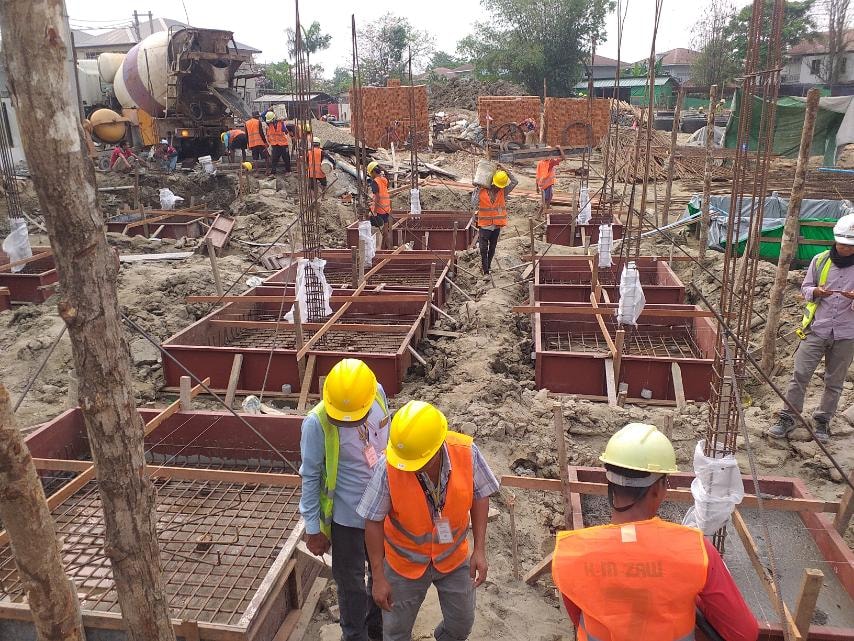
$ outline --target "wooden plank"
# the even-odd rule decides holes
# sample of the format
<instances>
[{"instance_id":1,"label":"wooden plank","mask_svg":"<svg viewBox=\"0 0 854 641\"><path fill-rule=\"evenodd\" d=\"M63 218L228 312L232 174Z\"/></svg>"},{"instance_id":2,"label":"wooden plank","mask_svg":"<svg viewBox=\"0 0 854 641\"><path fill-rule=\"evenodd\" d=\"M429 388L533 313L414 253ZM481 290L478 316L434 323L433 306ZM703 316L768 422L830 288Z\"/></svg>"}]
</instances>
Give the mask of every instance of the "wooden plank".
<instances>
[{"instance_id":1,"label":"wooden plank","mask_svg":"<svg viewBox=\"0 0 854 641\"><path fill-rule=\"evenodd\" d=\"M838 508L839 503L810 499L788 498L763 498L763 506L770 510L786 512L800 512L833 513ZM559 480L534 477L527 477L507 475L501 477L502 486L541 491L561 492L561 485ZM572 492L585 495L607 496L607 483L603 483L587 481L569 481L569 487ZM666 500L677 503L693 503L693 497L689 489L680 489L672 488L667 490ZM754 494L745 494L741 505L746 508L758 508L758 500Z\"/></svg>"},{"instance_id":2,"label":"wooden plank","mask_svg":"<svg viewBox=\"0 0 854 641\"><path fill-rule=\"evenodd\" d=\"M305 374L302 380L299 401L297 407L297 411L305 411L310 387L310 384L313 377L316 363L316 354L310 354L307 362Z\"/></svg>"},{"instance_id":3,"label":"wooden plank","mask_svg":"<svg viewBox=\"0 0 854 641\"><path fill-rule=\"evenodd\" d=\"M838 512L836 514L833 521L833 526L840 535L844 537L854 513L854 491L849 485L841 498ZM854 469L849 474L848 478L851 483L854 483Z\"/></svg>"},{"instance_id":4,"label":"wooden plank","mask_svg":"<svg viewBox=\"0 0 854 641\"><path fill-rule=\"evenodd\" d=\"M306 597L305 601L299 612L299 618L293 630L288 637L284 637L280 640L278 636L274 637L273 641L301 641L303 640L312 619L321 595L327 584L328 580L322 577L317 577L314 582Z\"/></svg>"},{"instance_id":5,"label":"wooden plank","mask_svg":"<svg viewBox=\"0 0 854 641\"><path fill-rule=\"evenodd\" d=\"M571 492L569 488L568 463L566 450L565 433L562 405L560 403L556 403L553 409L553 423L555 440L556 440L560 482L562 487L565 521L565 527L568 528L571 522Z\"/></svg>"},{"instance_id":6,"label":"wooden plank","mask_svg":"<svg viewBox=\"0 0 854 641\"><path fill-rule=\"evenodd\" d=\"M615 307L604 308L580 306L576 307L564 307L547 305L541 306L522 306L513 306L512 311L516 313L529 314L566 315L587 315L610 316L615 314ZM706 318L715 318L714 314L709 311L698 309L655 309L647 307L641 312L641 317Z\"/></svg>"},{"instance_id":7,"label":"wooden plank","mask_svg":"<svg viewBox=\"0 0 854 641\"><path fill-rule=\"evenodd\" d=\"M412 356L423 366L426 367L428 362L419 354L416 351L411 345L407 344L407 349Z\"/></svg>"},{"instance_id":8,"label":"wooden plank","mask_svg":"<svg viewBox=\"0 0 854 641\"><path fill-rule=\"evenodd\" d=\"M379 325L359 323L340 323L335 327L335 331L389 334L409 334L412 325ZM293 328L294 325L285 321L257 321L223 320L212 319L207 323L212 327L229 327L243 329L280 329ZM318 331L324 326L317 323L302 323L303 330L313 330ZM309 341L303 349L303 353L311 350Z\"/></svg>"},{"instance_id":9,"label":"wooden plank","mask_svg":"<svg viewBox=\"0 0 854 641\"><path fill-rule=\"evenodd\" d=\"M450 338L460 338L463 334L459 332L450 331L435 329L431 329L427 332L428 336L432 336Z\"/></svg>"},{"instance_id":10,"label":"wooden plank","mask_svg":"<svg viewBox=\"0 0 854 641\"><path fill-rule=\"evenodd\" d=\"M617 407L617 398L616 377L614 369L614 362L612 358L605 358L605 374L606 378L607 400L610 407Z\"/></svg>"},{"instance_id":11,"label":"wooden plank","mask_svg":"<svg viewBox=\"0 0 854 641\"><path fill-rule=\"evenodd\" d=\"M602 316L605 314L598 314L597 312L596 318L604 338L608 346L612 358L614 358L617 352L616 346L604 321ZM604 311L599 308L593 292L590 295L590 300L592 304L591 310L595 312ZM534 306L533 309L538 310L542 308L539 306ZM614 313L612 308L609 312ZM615 381L616 379L616 370L615 372Z\"/></svg>"},{"instance_id":12,"label":"wooden plank","mask_svg":"<svg viewBox=\"0 0 854 641\"><path fill-rule=\"evenodd\" d=\"M242 366L243 358L243 354L239 353L234 355L233 361L224 402L224 403L227 408L231 408L233 404Z\"/></svg>"},{"instance_id":13,"label":"wooden plank","mask_svg":"<svg viewBox=\"0 0 854 641\"><path fill-rule=\"evenodd\" d=\"M297 300L295 296L258 295L227 295L223 296L207 295L185 296L186 303L295 303ZM412 303L424 301L424 295L406 294L402 293L398 294L389 293L380 295L372 294L366 291L359 296L343 295L333 295L329 298L331 303L343 303L348 301L375 304L398 303Z\"/></svg>"},{"instance_id":14,"label":"wooden plank","mask_svg":"<svg viewBox=\"0 0 854 641\"><path fill-rule=\"evenodd\" d=\"M145 425L144 434L148 435L166 420L181 410L181 400L178 399L165 408ZM203 386L208 386L210 383L210 378L208 377L198 385L192 388L190 392L191 398L193 398L203 391Z\"/></svg>"},{"instance_id":15,"label":"wooden plank","mask_svg":"<svg viewBox=\"0 0 854 641\"><path fill-rule=\"evenodd\" d=\"M678 410L682 410L686 405L686 400L681 369L679 363L675 362L671 362L671 371L675 396Z\"/></svg>"},{"instance_id":16,"label":"wooden plank","mask_svg":"<svg viewBox=\"0 0 854 641\"><path fill-rule=\"evenodd\" d=\"M807 568L804 572L798 598L796 602L795 613L795 623L802 636L806 639L809 634L809 630L823 581L824 575L822 571L817 569Z\"/></svg>"},{"instance_id":17,"label":"wooden plank","mask_svg":"<svg viewBox=\"0 0 854 641\"><path fill-rule=\"evenodd\" d=\"M614 377L618 392L618 401L620 395L623 391L621 383L621 369L625 340L625 329L617 329L615 337L615 349L613 361ZM601 316L597 316L597 319L601 319ZM627 390L623 400L624 403Z\"/></svg>"},{"instance_id":18,"label":"wooden plank","mask_svg":"<svg viewBox=\"0 0 854 641\"><path fill-rule=\"evenodd\" d=\"M129 263L165 260L184 260L193 256L193 252L164 252L166 253L148 254L130 254L120 255L119 258L120 262Z\"/></svg>"},{"instance_id":19,"label":"wooden plank","mask_svg":"<svg viewBox=\"0 0 854 641\"><path fill-rule=\"evenodd\" d=\"M181 376L179 380L180 394L181 411L188 412L192 410L191 379L189 376Z\"/></svg>"},{"instance_id":20,"label":"wooden plank","mask_svg":"<svg viewBox=\"0 0 854 641\"><path fill-rule=\"evenodd\" d=\"M0 273L11 271L12 268L15 267L28 264L35 261L52 256L54 255L52 249L32 255L31 257L11 262L0 265Z\"/></svg>"},{"instance_id":21,"label":"wooden plank","mask_svg":"<svg viewBox=\"0 0 854 641\"><path fill-rule=\"evenodd\" d=\"M737 509L733 512L732 521L735 529L741 539L748 556L768 595L769 601L776 606L778 600L782 598L778 593L769 572L762 562L755 542L739 510ZM788 628L789 636L788 641L799 641L803 638L785 602L782 603L785 628Z\"/></svg>"},{"instance_id":22,"label":"wooden plank","mask_svg":"<svg viewBox=\"0 0 854 641\"><path fill-rule=\"evenodd\" d=\"M549 555L535 565L525 576L523 580L527 585L534 585L540 577L547 573L551 572L551 568L553 555L551 552Z\"/></svg>"}]
</instances>

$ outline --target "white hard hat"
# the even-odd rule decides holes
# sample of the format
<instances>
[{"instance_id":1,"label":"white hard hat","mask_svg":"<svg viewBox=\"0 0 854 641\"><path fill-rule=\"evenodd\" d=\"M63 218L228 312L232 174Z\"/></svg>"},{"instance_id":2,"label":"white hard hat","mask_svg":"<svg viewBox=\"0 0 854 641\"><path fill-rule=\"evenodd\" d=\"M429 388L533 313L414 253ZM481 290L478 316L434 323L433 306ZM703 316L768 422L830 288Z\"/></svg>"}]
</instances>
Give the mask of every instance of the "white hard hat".
<instances>
[{"instance_id":1,"label":"white hard hat","mask_svg":"<svg viewBox=\"0 0 854 641\"><path fill-rule=\"evenodd\" d=\"M846 245L854 245L854 214L847 214L839 219L833 227L833 232L835 240L838 243Z\"/></svg>"},{"instance_id":2,"label":"white hard hat","mask_svg":"<svg viewBox=\"0 0 854 641\"><path fill-rule=\"evenodd\" d=\"M168 143L167 139L161 139L160 142L162 144L168 144Z\"/></svg>"}]
</instances>

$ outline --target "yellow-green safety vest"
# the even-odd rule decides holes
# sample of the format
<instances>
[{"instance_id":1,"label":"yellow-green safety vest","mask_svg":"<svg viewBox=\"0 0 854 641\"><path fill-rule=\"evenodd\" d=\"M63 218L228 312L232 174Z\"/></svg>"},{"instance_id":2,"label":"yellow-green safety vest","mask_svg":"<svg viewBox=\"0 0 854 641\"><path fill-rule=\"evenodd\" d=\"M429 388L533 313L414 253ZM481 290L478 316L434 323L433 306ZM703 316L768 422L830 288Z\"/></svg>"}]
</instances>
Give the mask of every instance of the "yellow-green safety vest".
<instances>
[{"instance_id":1,"label":"yellow-green safety vest","mask_svg":"<svg viewBox=\"0 0 854 641\"><path fill-rule=\"evenodd\" d=\"M805 339L809 329L814 320L819 301L814 300L806 302L806 308L801 323L801 327L796 330L796 333L801 340ZM825 286L827 282L830 269L832 265L830 258L830 252L828 249L817 256L816 263L816 270L819 274L817 286L821 287Z\"/></svg>"},{"instance_id":2,"label":"yellow-green safety vest","mask_svg":"<svg viewBox=\"0 0 854 641\"><path fill-rule=\"evenodd\" d=\"M324 475L321 480L320 497L320 508L321 512L320 525L321 532L331 538L331 528L333 513L333 497L337 482L337 475L339 459L339 449L340 445L338 429L328 418L323 400L309 412L317 418L324 432L325 452L325 468ZM382 393L378 390L375 397L375 402L379 404L386 418L389 412Z\"/></svg>"}]
</instances>

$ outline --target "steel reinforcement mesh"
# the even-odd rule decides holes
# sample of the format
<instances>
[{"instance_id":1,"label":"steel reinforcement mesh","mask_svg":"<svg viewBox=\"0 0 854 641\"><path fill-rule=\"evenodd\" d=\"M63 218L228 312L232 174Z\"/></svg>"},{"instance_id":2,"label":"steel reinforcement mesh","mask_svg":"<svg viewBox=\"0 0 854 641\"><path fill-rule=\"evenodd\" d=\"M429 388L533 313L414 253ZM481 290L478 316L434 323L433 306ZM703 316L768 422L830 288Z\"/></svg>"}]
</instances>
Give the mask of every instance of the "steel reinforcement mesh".
<instances>
[{"instance_id":1,"label":"steel reinforcement mesh","mask_svg":"<svg viewBox=\"0 0 854 641\"><path fill-rule=\"evenodd\" d=\"M639 325L627 331L624 355L661 358L705 358L696 340L692 327L688 325L664 327ZM583 353L600 353L610 351L607 343L595 322L552 321L542 333L543 348L548 351Z\"/></svg>"},{"instance_id":2,"label":"steel reinforcement mesh","mask_svg":"<svg viewBox=\"0 0 854 641\"><path fill-rule=\"evenodd\" d=\"M154 479L157 496L157 524L164 583L173 618L203 622L237 625L280 551L283 543L299 522L299 487L290 488L200 480ZM83 610L120 613L110 562L104 551L104 526L97 482L93 480L53 511L66 572L75 584ZM24 590L8 545L0 549L0 601L19 603L25 600ZM252 471L268 471L255 466Z\"/></svg>"},{"instance_id":3,"label":"steel reinforcement mesh","mask_svg":"<svg viewBox=\"0 0 854 641\"><path fill-rule=\"evenodd\" d=\"M588 265L584 265L576 267L541 266L538 284L547 285L591 285L593 279ZM618 286L622 269L619 265L610 268L599 268L598 273L599 284L607 286ZM642 266L638 268L642 286L656 286L661 285L661 278L657 268L653 266L648 267Z\"/></svg>"},{"instance_id":4,"label":"steel reinforcement mesh","mask_svg":"<svg viewBox=\"0 0 854 641\"><path fill-rule=\"evenodd\" d=\"M333 328L327 331L314 347L314 351L396 353L401 347L406 336L402 334L385 334L370 332L337 331ZM293 328L283 323L278 330L274 328L264 329L250 329L238 330L222 344L227 347L295 350L295 334ZM308 340L315 333L304 328L304 339Z\"/></svg>"}]
</instances>

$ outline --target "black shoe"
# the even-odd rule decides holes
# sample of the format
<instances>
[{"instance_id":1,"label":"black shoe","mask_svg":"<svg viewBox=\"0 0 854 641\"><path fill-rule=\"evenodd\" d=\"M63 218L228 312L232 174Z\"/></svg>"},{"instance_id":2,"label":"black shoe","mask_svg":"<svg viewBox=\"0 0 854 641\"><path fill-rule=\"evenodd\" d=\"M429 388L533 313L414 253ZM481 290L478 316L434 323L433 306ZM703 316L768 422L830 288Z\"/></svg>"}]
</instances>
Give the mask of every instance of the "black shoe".
<instances>
[{"instance_id":1,"label":"black shoe","mask_svg":"<svg viewBox=\"0 0 854 641\"><path fill-rule=\"evenodd\" d=\"M815 418L815 436L816 440L824 444L828 443L830 434L829 427L829 422L819 420Z\"/></svg>"},{"instance_id":2,"label":"black shoe","mask_svg":"<svg viewBox=\"0 0 854 641\"><path fill-rule=\"evenodd\" d=\"M795 424L793 419L786 414L780 414L777 423L771 426L767 432L767 434L773 438L780 439L787 438L795 429Z\"/></svg>"}]
</instances>

